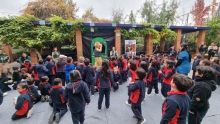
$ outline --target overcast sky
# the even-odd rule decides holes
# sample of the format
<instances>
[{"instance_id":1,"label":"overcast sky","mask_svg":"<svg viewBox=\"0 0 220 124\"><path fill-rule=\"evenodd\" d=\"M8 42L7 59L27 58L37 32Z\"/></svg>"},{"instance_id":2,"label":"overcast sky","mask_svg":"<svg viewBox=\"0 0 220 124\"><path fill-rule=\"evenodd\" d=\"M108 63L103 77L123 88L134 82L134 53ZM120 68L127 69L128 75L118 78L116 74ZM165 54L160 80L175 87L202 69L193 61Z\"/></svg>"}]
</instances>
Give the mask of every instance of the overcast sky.
<instances>
[{"instance_id":1,"label":"overcast sky","mask_svg":"<svg viewBox=\"0 0 220 124\"><path fill-rule=\"evenodd\" d=\"M77 3L77 5L79 8L79 10L77 14L80 18L87 8L92 7L94 8L94 14L99 18L103 18L110 19L111 17L111 11L114 6L118 8L119 7L124 10L124 15L128 15L132 9L135 12L140 9L145 0L72 0ZM9 15L17 15L21 14L18 12L25 7L30 0L0 0L0 17L6 16ZM181 15L185 14L183 13L188 13L191 9L193 5L196 0L176 0L181 3L180 4L178 9L178 13ZM212 0L204 0L206 6L211 5ZM140 16L139 14L137 21L141 21ZM162 0L155 0L159 2L160 4ZM217 2L220 2L220 0L217 0Z\"/></svg>"}]
</instances>

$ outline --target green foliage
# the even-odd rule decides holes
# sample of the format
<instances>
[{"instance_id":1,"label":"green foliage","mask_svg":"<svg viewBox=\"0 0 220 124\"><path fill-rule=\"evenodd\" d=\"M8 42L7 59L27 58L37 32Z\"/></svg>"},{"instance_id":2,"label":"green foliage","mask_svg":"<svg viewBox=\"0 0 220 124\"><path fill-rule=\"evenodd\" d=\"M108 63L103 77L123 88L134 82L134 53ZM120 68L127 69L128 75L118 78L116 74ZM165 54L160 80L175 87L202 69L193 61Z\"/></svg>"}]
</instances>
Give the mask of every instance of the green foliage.
<instances>
[{"instance_id":1,"label":"green foliage","mask_svg":"<svg viewBox=\"0 0 220 124\"><path fill-rule=\"evenodd\" d=\"M172 40L176 39L177 35L176 32L173 31L167 28L163 28L160 33L160 37L163 38L168 38L168 37L172 39L170 40Z\"/></svg>"},{"instance_id":2,"label":"green foliage","mask_svg":"<svg viewBox=\"0 0 220 124\"><path fill-rule=\"evenodd\" d=\"M5 22L0 26L0 33L1 41L5 44L10 44L8 45L27 47L41 48L46 44L49 42L61 42L65 40L66 39L70 39L68 40L73 41L76 29L82 26L82 22L81 21L77 21L65 20L60 17L56 16L52 16L52 17L48 19L52 25L48 26L38 26L33 24L32 21L40 20L36 18L33 16L29 15L27 16L23 16L11 17L7 19L1 19L0 21L1 21ZM69 22L73 23L71 24L73 25L68 25Z\"/></svg>"}]
</instances>

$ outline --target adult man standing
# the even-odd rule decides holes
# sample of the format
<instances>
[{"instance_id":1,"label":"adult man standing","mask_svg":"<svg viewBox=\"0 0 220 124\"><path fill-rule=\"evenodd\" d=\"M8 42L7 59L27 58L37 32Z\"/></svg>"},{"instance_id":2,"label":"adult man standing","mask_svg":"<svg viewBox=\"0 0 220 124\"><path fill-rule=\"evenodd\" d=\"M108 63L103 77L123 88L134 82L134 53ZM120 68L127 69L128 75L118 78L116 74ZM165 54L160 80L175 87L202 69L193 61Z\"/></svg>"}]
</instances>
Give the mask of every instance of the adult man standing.
<instances>
[{"instance_id":1,"label":"adult man standing","mask_svg":"<svg viewBox=\"0 0 220 124\"><path fill-rule=\"evenodd\" d=\"M119 56L118 55L117 50L116 52L115 47L112 47L112 51L110 51L110 57L114 56L115 57Z\"/></svg>"},{"instance_id":2,"label":"adult man standing","mask_svg":"<svg viewBox=\"0 0 220 124\"><path fill-rule=\"evenodd\" d=\"M11 74L10 69L9 62L8 64L9 58L7 55L8 54L4 54L2 49L0 49L0 73L2 73L3 71L3 67L4 65L7 69L7 72ZM0 75L1 75L2 74L0 74Z\"/></svg>"},{"instance_id":3,"label":"adult man standing","mask_svg":"<svg viewBox=\"0 0 220 124\"><path fill-rule=\"evenodd\" d=\"M199 52L202 56L203 59L204 57L205 52L206 48L206 46L203 41L199 47Z\"/></svg>"}]
</instances>

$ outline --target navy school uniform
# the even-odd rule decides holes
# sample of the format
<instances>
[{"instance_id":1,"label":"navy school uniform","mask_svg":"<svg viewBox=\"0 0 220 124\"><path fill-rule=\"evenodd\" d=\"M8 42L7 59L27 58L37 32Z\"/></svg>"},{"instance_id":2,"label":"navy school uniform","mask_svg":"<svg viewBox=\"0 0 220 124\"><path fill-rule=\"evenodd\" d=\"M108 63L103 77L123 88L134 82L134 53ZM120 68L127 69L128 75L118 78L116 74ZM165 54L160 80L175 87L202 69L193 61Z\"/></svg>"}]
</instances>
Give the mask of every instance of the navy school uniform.
<instances>
[{"instance_id":1,"label":"navy school uniform","mask_svg":"<svg viewBox=\"0 0 220 124\"><path fill-rule=\"evenodd\" d=\"M120 85L122 82L121 76L119 72L115 72L117 73L113 72L113 75L114 81L116 85L117 86L113 87L115 91L116 90L120 87L119 86L117 83L118 81Z\"/></svg>"},{"instance_id":2,"label":"navy school uniform","mask_svg":"<svg viewBox=\"0 0 220 124\"><path fill-rule=\"evenodd\" d=\"M44 96L48 95L49 97L50 93L51 85L47 82L41 82L40 85L40 91L42 96Z\"/></svg>"},{"instance_id":3,"label":"navy school uniform","mask_svg":"<svg viewBox=\"0 0 220 124\"><path fill-rule=\"evenodd\" d=\"M143 101L145 94L145 82L142 80L139 79L135 80L134 84L130 84L129 87L128 86L130 92L131 92L130 98L131 104L132 102L131 108L133 112L138 120L143 120L142 112L141 107L141 102Z\"/></svg>"},{"instance_id":4,"label":"navy school uniform","mask_svg":"<svg viewBox=\"0 0 220 124\"><path fill-rule=\"evenodd\" d=\"M35 104L41 100L41 95L39 94L35 85L31 85L30 87L29 85L29 89L30 93L34 94L35 99L36 100L32 102Z\"/></svg>"},{"instance_id":5,"label":"navy school uniform","mask_svg":"<svg viewBox=\"0 0 220 124\"><path fill-rule=\"evenodd\" d=\"M76 70L78 70L79 71L81 75L83 75L83 71L84 73L83 68L86 66L82 63L81 63L76 66Z\"/></svg>"},{"instance_id":6,"label":"navy school uniform","mask_svg":"<svg viewBox=\"0 0 220 124\"><path fill-rule=\"evenodd\" d=\"M176 124L186 124L186 119L189 112L190 106L190 99L186 92L176 92L173 91L169 92L167 97L163 104L162 105L162 118L160 122L160 124L169 124L167 123Z\"/></svg>"},{"instance_id":7,"label":"navy school uniform","mask_svg":"<svg viewBox=\"0 0 220 124\"><path fill-rule=\"evenodd\" d=\"M20 96L17 98L17 102L15 106L15 108L17 111L13 114L11 118L12 120L16 120L22 118L22 117L26 117L29 110L33 107L33 102L32 104L30 93L29 94L28 90L24 90L23 92L20 92Z\"/></svg>"},{"instance_id":8,"label":"navy school uniform","mask_svg":"<svg viewBox=\"0 0 220 124\"><path fill-rule=\"evenodd\" d=\"M10 91L12 89L8 86L9 84L4 82L8 82L8 80L11 80L11 78L8 78L8 77L0 77L0 88L4 94L4 92ZM11 84L11 83L10 84Z\"/></svg>"},{"instance_id":9,"label":"navy school uniform","mask_svg":"<svg viewBox=\"0 0 220 124\"><path fill-rule=\"evenodd\" d=\"M162 84L161 87L162 85L161 90L161 94L165 97L167 97L167 93L170 92L171 88L172 75L173 75L172 69L167 69L164 75L162 72L160 76L163 78Z\"/></svg>"},{"instance_id":10,"label":"navy school uniform","mask_svg":"<svg viewBox=\"0 0 220 124\"><path fill-rule=\"evenodd\" d=\"M83 68L83 72L81 73L83 73L82 77L83 81L87 83L89 90L90 92L91 90L91 94L94 95L94 82L95 82L94 78L95 74L94 69L93 67L89 65L90 66L86 66Z\"/></svg>"},{"instance_id":11,"label":"navy school uniform","mask_svg":"<svg viewBox=\"0 0 220 124\"><path fill-rule=\"evenodd\" d=\"M104 95L105 97L105 101L106 99L105 104L106 108L109 108L110 104L110 90L111 86L115 86L115 81L114 83L113 74L111 70L110 73L110 74L108 79L103 78L102 73L101 75L102 67L100 67L96 72L96 77L95 75L96 82L99 81L100 81L99 97L98 104L98 108L100 111L103 99Z\"/></svg>"},{"instance_id":12,"label":"navy school uniform","mask_svg":"<svg viewBox=\"0 0 220 124\"><path fill-rule=\"evenodd\" d=\"M27 63L25 62L21 64L21 68L26 68L27 69L27 73L30 73L31 71L31 63Z\"/></svg>"},{"instance_id":13,"label":"navy school uniform","mask_svg":"<svg viewBox=\"0 0 220 124\"><path fill-rule=\"evenodd\" d=\"M122 70L122 81L125 82L127 81L127 75L128 69L127 71L128 67L128 60L127 59L123 59L122 62L123 67Z\"/></svg>"},{"instance_id":14,"label":"navy school uniform","mask_svg":"<svg viewBox=\"0 0 220 124\"><path fill-rule=\"evenodd\" d=\"M67 111L68 111L66 103L66 100L64 98L64 88L63 90L62 86L52 86L51 91L50 89L50 94L53 105L53 114L56 115L54 114L59 113L61 118Z\"/></svg>"},{"instance_id":15,"label":"navy school uniform","mask_svg":"<svg viewBox=\"0 0 220 124\"><path fill-rule=\"evenodd\" d=\"M88 87L86 83L80 79L75 79L77 80L72 80L71 83L68 83L65 89L64 97L67 101L69 106L69 110L70 110L72 116L72 120L74 124L83 123L84 121L84 115L86 103L90 103L90 98L89 91ZM74 82L74 86L73 84Z\"/></svg>"},{"instance_id":16,"label":"navy school uniform","mask_svg":"<svg viewBox=\"0 0 220 124\"><path fill-rule=\"evenodd\" d=\"M219 65L214 62L212 62L211 65L212 68L216 70L217 76L215 80L218 85L220 85L220 69Z\"/></svg>"},{"instance_id":17,"label":"navy school uniform","mask_svg":"<svg viewBox=\"0 0 220 124\"><path fill-rule=\"evenodd\" d=\"M36 69L38 73L39 79L41 79L41 77L46 76L47 76L48 70L45 65L41 64L38 64L33 66L36 66Z\"/></svg>"},{"instance_id":18,"label":"navy school uniform","mask_svg":"<svg viewBox=\"0 0 220 124\"><path fill-rule=\"evenodd\" d=\"M199 64L201 60L202 59L195 59L192 65L193 74L192 77L193 81L195 77L196 68Z\"/></svg>"},{"instance_id":19,"label":"navy school uniform","mask_svg":"<svg viewBox=\"0 0 220 124\"><path fill-rule=\"evenodd\" d=\"M53 80L55 79L56 73L56 68L53 62L48 62L46 66L46 67L48 70L49 83L52 85Z\"/></svg>"},{"instance_id":20,"label":"navy school uniform","mask_svg":"<svg viewBox=\"0 0 220 124\"><path fill-rule=\"evenodd\" d=\"M65 86L66 78L65 76L64 65L68 64L65 62L67 61L63 61L63 60L58 64L59 63L56 64L57 78L60 78L62 81L62 86Z\"/></svg>"},{"instance_id":21,"label":"navy school uniform","mask_svg":"<svg viewBox=\"0 0 220 124\"><path fill-rule=\"evenodd\" d=\"M128 72L128 78L131 78L131 82L135 82L135 80L137 77L136 72L130 69ZM128 103L131 104L130 97L131 92L130 91L128 87ZM130 83L129 81L128 83Z\"/></svg>"},{"instance_id":22,"label":"navy school uniform","mask_svg":"<svg viewBox=\"0 0 220 124\"><path fill-rule=\"evenodd\" d=\"M34 79L35 83L35 86L39 86L40 82L40 79L37 71L36 74L33 70L32 72L32 75Z\"/></svg>"},{"instance_id":23,"label":"navy school uniform","mask_svg":"<svg viewBox=\"0 0 220 124\"><path fill-rule=\"evenodd\" d=\"M147 94L151 94L152 90L153 87L155 89L155 93L158 94L159 93L158 84L158 69L151 67L148 69L147 77L148 85L148 89Z\"/></svg>"}]
</instances>

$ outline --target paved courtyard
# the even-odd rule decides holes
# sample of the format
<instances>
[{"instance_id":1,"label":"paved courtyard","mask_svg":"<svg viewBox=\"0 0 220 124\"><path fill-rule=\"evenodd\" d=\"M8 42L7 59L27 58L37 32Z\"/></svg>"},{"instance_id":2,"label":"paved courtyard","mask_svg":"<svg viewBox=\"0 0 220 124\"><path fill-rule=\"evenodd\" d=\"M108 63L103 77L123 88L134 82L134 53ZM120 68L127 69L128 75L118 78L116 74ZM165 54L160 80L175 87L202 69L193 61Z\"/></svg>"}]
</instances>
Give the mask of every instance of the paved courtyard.
<instances>
[{"instance_id":1,"label":"paved courtyard","mask_svg":"<svg viewBox=\"0 0 220 124\"><path fill-rule=\"evenodd\" d=\"M106 110L103 103L103 107L99 113L97 110L98 93L95 94L95 96L91 97L91 103L86 107L85 116L85 124L135 124L137 121L132 118L133 114L129 106L126 105L125 102L128 98L127 93L127 89L126 84L120 85L119 90L115 92L111 91L110 105L110 109ZM15 110L13 103L13 97L17 96L19 95L17 91L12 90L7 93L9 94L5 97L2 105L0 105L0 124L47 124L48 119L52 112L52 109L47 102L43 103L40 102L34 105L34 113L31 118L27 119L25 118L18 120L12 122L11 117ZM161 94L157 96L153 95L146 97L146 99L142 105L142 110L143 116L146 120L146 124L159 124L161 117L161 108L163 100ZM203 124L219 124L220 112L220 87L215 91L214 91L210 100L210 108L208 112L203 121ZM60 121L60 124L72 124L71 115L69 110Z\"/></svg>"}]
</instances>

